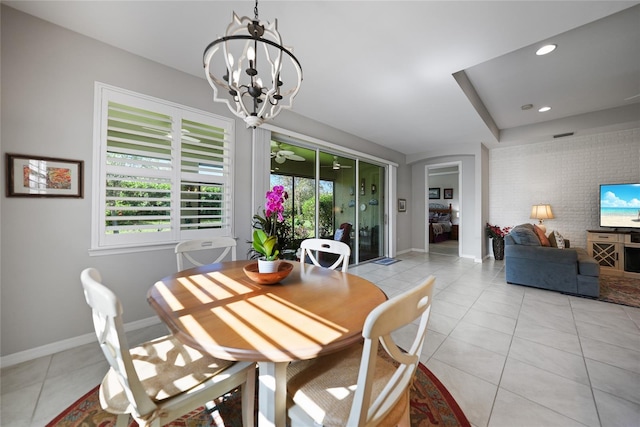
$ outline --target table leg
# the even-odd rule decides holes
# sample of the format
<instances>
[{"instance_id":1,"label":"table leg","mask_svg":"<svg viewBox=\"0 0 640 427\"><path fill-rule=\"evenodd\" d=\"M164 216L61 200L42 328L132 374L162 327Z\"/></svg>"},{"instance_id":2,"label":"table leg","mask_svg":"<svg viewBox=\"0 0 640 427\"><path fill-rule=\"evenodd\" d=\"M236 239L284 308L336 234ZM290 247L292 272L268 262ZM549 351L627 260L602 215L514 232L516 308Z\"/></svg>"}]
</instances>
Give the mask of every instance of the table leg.
<instances>
[{"instance_id":1,"label":"table leg","mask_svg":"<svg viewBox=\"0 0 640 427\"><path fill-rule=\"evenodd\" d=\"M258 362L259 372L258 415L258 427L285 427L287 415L286 412L286 370L289 362Z\"/></svg>"}]
</instances>

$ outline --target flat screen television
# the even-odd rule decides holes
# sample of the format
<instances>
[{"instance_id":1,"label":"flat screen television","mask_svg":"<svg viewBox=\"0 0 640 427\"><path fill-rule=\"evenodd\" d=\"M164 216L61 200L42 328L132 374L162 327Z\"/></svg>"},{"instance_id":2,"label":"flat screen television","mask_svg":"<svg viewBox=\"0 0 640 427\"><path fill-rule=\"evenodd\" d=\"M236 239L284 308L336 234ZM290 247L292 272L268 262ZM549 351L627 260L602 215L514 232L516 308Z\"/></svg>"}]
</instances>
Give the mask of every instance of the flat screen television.
<instances>
[{"instance_id":1,"label":"flat screen television","mask_svg":"<svg viewBox=\"0 0 640 427\"><path fill-rule=\"evenodd\" d=\"M604 227L620 229L635 228L640 228L640 183L628 183L626 184L604 184L600 185L600 226Z\"/></svg>"}]
</instances>

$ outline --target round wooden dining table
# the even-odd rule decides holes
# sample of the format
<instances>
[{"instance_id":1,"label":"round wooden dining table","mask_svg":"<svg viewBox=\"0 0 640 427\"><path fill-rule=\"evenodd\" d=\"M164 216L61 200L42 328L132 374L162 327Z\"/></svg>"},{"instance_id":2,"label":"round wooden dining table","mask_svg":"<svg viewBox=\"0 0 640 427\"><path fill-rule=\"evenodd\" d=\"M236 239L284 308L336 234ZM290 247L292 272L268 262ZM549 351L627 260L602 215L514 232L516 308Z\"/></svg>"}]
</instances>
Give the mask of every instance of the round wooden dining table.
<instances>
[{"instance_id":1,"label":"round wooden dining table","mask_svg":"<svg viewBox=\"0 0 640 427\"><path fill-rule=\"evenodd\" d=\"M177 338L182 342L221 359L257 362L259 367L258 426L286 426L286 367L290 361L309 359L340 350L361 340L364 321L371 310L386 300L386 296L376 285L356 275L291 261L293 268L287 277L277 284L263 285L250 280L243 270L243 266L256 261L233 261L206 265L182 271L162 279L155 283L148 292L148 302Z\"/></svg>"}]
</instances>

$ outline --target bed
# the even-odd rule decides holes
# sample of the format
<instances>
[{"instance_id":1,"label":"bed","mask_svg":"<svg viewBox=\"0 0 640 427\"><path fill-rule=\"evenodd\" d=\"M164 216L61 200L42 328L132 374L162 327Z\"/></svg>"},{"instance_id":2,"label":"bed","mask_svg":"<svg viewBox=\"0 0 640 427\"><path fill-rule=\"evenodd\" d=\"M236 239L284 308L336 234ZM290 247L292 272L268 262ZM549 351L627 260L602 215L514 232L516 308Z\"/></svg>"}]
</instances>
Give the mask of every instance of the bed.
<instances>
[{"instance_id":1,"label":"bed","mask_svg":"<svg viewBox=\"0 0 640 427\"><path fill-rule=\"evenodd\" d=\"M450 234L452 227L451 218L452 212L451 203L447 206L442 204L434 203L430 203L428 211L429 211L428 221L429 233L429 243L436 243L451 239L450 238Z\"/></svg>"}]
</instances>

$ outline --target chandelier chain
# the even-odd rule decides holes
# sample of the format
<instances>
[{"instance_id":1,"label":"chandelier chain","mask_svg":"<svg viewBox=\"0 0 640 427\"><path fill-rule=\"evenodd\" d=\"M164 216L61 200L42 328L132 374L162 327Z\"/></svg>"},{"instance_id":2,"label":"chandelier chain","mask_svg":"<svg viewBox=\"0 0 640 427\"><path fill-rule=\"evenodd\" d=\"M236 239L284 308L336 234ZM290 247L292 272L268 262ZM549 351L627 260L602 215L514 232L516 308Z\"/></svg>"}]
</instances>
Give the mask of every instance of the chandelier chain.
<instances>
[{"instance_id":1,"label":"chandelier chain","mask_svg":"<svg viewBox=\"0 0 640 427\"><path fill-rule=\"evenodd\" d=\"M258 10L258 0L255 1L254 11L255 21L259 21Z\"/></svg>"}]
</instances>

